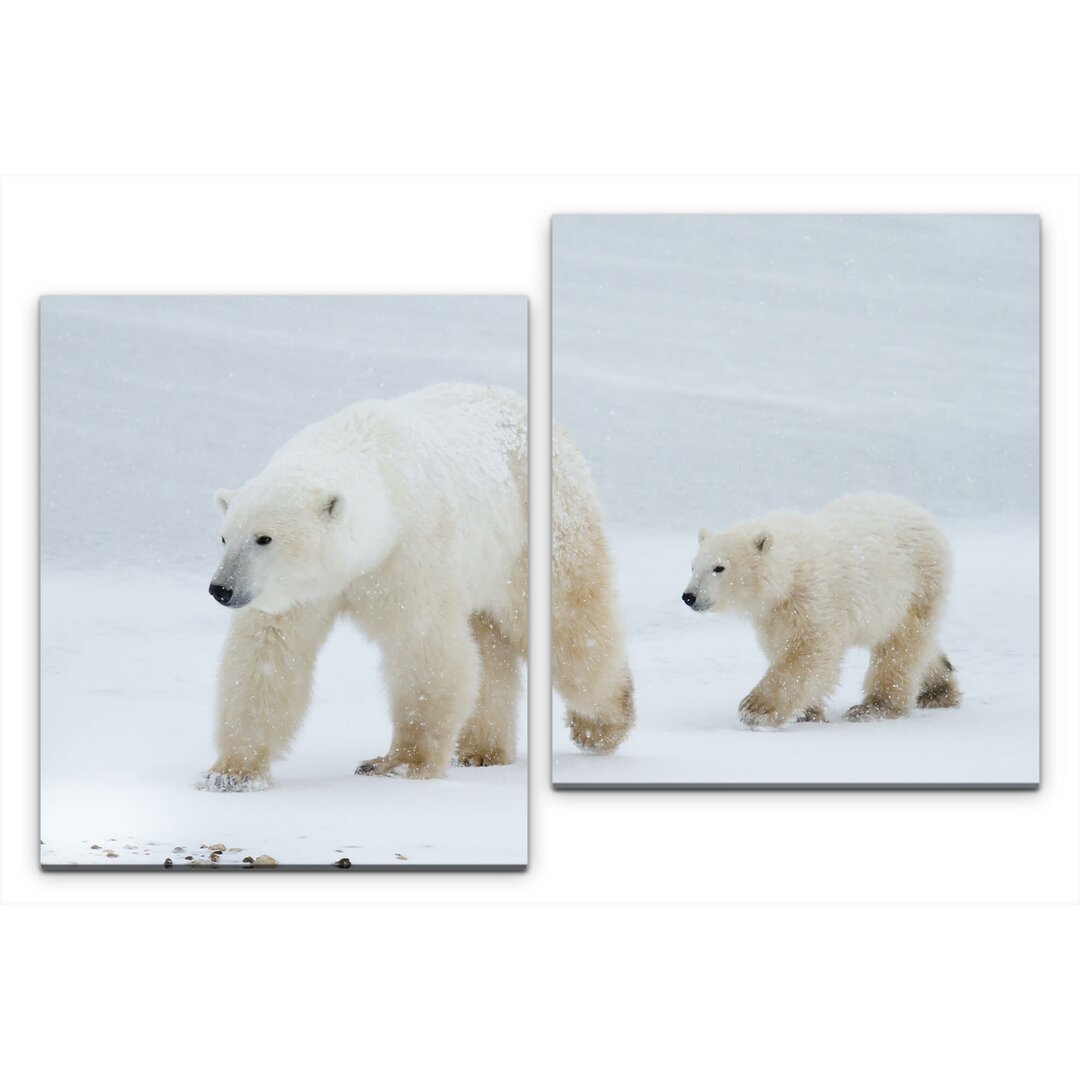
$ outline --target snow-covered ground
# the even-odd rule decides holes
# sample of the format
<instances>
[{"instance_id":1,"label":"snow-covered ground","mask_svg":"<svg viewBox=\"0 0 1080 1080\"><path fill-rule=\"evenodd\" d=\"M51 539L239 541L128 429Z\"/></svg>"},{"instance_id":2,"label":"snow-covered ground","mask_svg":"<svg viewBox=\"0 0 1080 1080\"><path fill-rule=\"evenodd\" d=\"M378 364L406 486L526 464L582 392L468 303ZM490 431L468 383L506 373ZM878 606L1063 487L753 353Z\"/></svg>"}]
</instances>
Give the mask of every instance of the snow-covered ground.
<instances>
[{"instance_id":1,"label":"snow-covered ground","mask_svg":"<svg viewBox=\"0 0 1080 1080\"><path fill-rule=\"evenodd\" d=\"M738 703L760 678L767 666L750 625L733 617L692 613L680 599L696 544L696 533L618 531L614 537L620 592L629 629L630 661L636 684L638 724L630 739L612 756L581 754L557 716L553 772L559 785L1032 785L1039 777L1037 575L1031 570L1038 540L1030 523L990 521L983 523L945 523L958 566L941 641L956 669L964 700L959 709L917 711L902 719L851 723L841 718L845 709L858 702L868 654L854 649L845 662L841 683L832 700L827 724L793 723L778 731L746 728L738 719ZM1027 573L1001 573L1009 565L1027 566Z\"/></svg>"},{"instance_id":2,"label":"snow-covered ground","mask_svg":"<svg viewBox=\"0 0 1080 1080\"><path fill-rule=\"evenodd\" d=\"M42 861L49 865L157 865L209 861L211 844L226 845L217 865L243 864L243 858L269 855L281 864L327 866L345 857L357 865L524 865L527 829L524 700L518 762L509 768L454 768L447 780L413 781L353 775L356 763L387 751L391 729L375 648L345 622L334 630L318 661L312 707L288 758L274 768L274 785L266 792L219 794L195 790L196 779L214 761L213 722L214 673L229 614L210 599L202 576L166 578L141 571L89 573L68 570L45 573L42 591Z\"/></svg>"},{"instance_id":3,"label":"snow-covered ground","mask_svg":"<svg viewBox=\"0 0 1080 1080\"><path fill-rule=\"evenodd\" d=\"M527 775L524 694L519 706L519 760L509 768L453 769L447 780L413 781L353 775L358 761L386 752L391 730L376 648L345 623L334 630L318 661L312 707L288 758L275 767L273 787L264 792L221 794L196 790L196 781L213 760L214 684L229 615L208 596L207 586L220 554L212 490L247 480L282 442L305 424L361 398L391 396L448 378L525 389L525 302L510 298L71 298L43 303L41 861L48 866L245 866L244 859L269 856L282 866L329 866L345 858L355 866L523 866L527 857Z\"/></svg>"},{"instance_id":4,"label":"snow-covered ground","mask_svg":"<svg viewBox=\"0 0 1080 1080\"><path fill-rule=\"evenodd\" d=\"M553 392L555 417L570 430L591 465L607 515L637 695L638 727L610 759L583 755L570 742L555 701L553 775L557 785L650 784L1032 784L1038 782L1038 221L1032 217L638 216L559 216L553 227ZM701 525L715 530L782 506L810 512L844 493L888 491L910 498L935 513L954 546L956 576L941 637L966 696L960 709L913 714L901 720L850 724L839 715L859 698L866 654L850 654L826 725L795 724L779 732L749 731L737 721L737 704L766 668L749 624L690 612L680 601Z\"/></svg>"}]
</instances>

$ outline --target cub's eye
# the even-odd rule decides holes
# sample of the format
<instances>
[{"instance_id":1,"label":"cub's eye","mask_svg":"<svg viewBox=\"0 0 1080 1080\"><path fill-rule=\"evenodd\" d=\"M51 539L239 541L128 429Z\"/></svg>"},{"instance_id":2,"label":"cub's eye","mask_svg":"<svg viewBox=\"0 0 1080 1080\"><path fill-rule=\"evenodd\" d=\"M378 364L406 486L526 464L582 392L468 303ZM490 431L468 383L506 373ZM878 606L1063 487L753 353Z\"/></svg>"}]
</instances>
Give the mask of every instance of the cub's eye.
<instances>
[{"instance_id":1,"label":"cub's eye","mask_svg":"<svg viewBox=\"0 0 1080 1080\"><path fill-rule=\"evenodd\" d=\"M265 535L261 535L256 538L256 542L258 545L263 546L270 544L272 539L270 536Z\"/></svg>"},{"instance_id":2,"label":"cub's eye","mask_svg":"<svg viewBox=\"0 0 1080 1080\"><path fill-rule=\"evenodd\" d=\"M715 574L719 574L725 571L725 567L721 565L717 565L719 566L714 567L713 572Z\"/></svg>"},{"instance_id":3,"label":"cub's eye","mask_svg":"<svg viewBox=\"0 0 1080 1080\"><path fill-rule=\"evenodd\" d=\"M222 535L221 540L222 544L225 544L226 542L225 538Z\"/></svg>"}]
</instances>

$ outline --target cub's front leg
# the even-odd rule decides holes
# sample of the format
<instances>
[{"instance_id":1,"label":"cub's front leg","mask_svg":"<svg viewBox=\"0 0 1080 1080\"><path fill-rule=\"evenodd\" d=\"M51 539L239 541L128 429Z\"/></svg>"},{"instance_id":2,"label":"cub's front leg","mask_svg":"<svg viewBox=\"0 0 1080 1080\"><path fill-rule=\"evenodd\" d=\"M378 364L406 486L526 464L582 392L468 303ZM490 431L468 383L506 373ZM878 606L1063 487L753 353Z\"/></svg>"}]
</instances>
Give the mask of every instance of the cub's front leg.
<instances>
[{"instance_id":1,"label":"cub's front leg","mask_svg":"<svg viewBox=\"0 0 1080 1080\"><path fill-rule=\"evenodd\" d=\"M775 728L783 726L792 715L791 711L784 707L781 696L769 678L771 670L752 691L742 699L739 705L739 720L749 727L768 727Z\"/></svg>"},{"instance_id":2,"label":"cub's front leg","mask_svg":"<svg viewBox=\"0 0 1080 1080\"><path fill-rule=\"evenodd\" d=\"M217 720L218 757L198 786L206 790L225 792L260 790L269 786L271 764L284 755L308 708L315 659L335 619L336 602L301 604L285 612L271 615L247 606L233 614L221 664L218 687Z\"/></svg>"},{"instance_id":3,"label":"cub's front leg","mask_svg":"<svg viewBox=\"0 0 1080 1080\"><path fill-rule=\"evenodd\" d=\"M839 671L840 659L833 651L812 640L798 639L787 644L755 688L739 703L739 719L749 727L779 728L797 716L816 719L824 717L819 706L835 686Z\"/></svg>"}]
</instances>

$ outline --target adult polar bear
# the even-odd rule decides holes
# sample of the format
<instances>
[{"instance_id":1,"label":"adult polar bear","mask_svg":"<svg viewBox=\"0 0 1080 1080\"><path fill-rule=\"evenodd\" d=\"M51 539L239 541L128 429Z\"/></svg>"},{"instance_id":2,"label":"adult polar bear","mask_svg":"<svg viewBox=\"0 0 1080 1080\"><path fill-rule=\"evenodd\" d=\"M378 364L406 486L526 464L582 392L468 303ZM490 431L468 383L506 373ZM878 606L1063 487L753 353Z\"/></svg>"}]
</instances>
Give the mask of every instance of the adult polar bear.
<instances>
[{"instance_id":1,"label":"adult polar bear","mask_svg":"<svg viewBox=\"0 0 1080 1080\"><path fill-rule=\"evenodd\" d=\"M223 516L224 555L209 589L216 600L235 611L218 678L218 756L201 786L223 792L267 787L272 763L285 753L308 707L316 656L338 616L351 618L381 646L394 732L387 754L359 764L357 772L420 778L442 776L453 758L466 765L501 765L514 760L521 661L527 653L527 422L525 401L507 390L442 384L395 399L362 402L301 431L273 456L264 471L240 489L215 494ZM574 706L594 724L578 741L609 750L611 730L628 724L628 704L607 674L614 665L626 680L621 634L613 634L608 650L595 648L594 623L617 625L606 596L595 598L600 609L580 612L584 633L572 622L556 630L555 664L561 683L571 683ZM576 649L558 643L567 634L594 642L587 652L611 656L605 663L574 664ZM598 520L598 511L586 490L574 509Z\"/></svg>"},{"instance_id":2,"label":"adult polar bear","mask_svg":"<svg viewBox=\"0 0 1080 1080\"><path fill-rule=\"evenodd\" d=\"M946 539L928 512L896 496L869 493L838 499L813 516L784 511L735 525L719 535L702 528L691 578L682 600L695 611L734 612L751 619L771 667L740 705L740 719L750 726L780 727L790 719L825 720L825 702L838 682L841 661L847 648L862 646L871 650L863 701L846 712L846 719L905 715L915 703L921 708L954 707L961 701L953 668L938 644L937 632L951 572L951 557Z\"/></svg>"}]
</instances>

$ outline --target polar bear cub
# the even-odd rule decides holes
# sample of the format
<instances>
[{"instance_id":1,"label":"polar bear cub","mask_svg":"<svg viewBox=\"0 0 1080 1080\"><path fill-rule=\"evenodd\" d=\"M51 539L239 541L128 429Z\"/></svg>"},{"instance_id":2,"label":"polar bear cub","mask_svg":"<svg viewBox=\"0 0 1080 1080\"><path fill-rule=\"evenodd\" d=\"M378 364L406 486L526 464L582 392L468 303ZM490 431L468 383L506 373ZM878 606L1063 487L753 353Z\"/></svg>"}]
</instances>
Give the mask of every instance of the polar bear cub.
<instances>
[{"instance_id":1,"label":"polar bear cub","mask_svg":"<svg viewBox=\"0 0 1080 1080\"><path fill-rule=\"evenodd\" d=\"M825 702L837 685L842 657L849 647L867 647L871 654L862 702L846 711L847 720L904 715L912 708L954 707L961 701L952 666L937 642L937 630L952 570L948 543L929 513L905 500L885 494L864 494L837 499L813 516L784 511L735 525L720 534L701 529L690 581L681 599L695 611L732 612L749 618L771 666L740 704L740 719L749 726L779 727L790 720L825 721Z\"/></svg>"}]
</instances>

